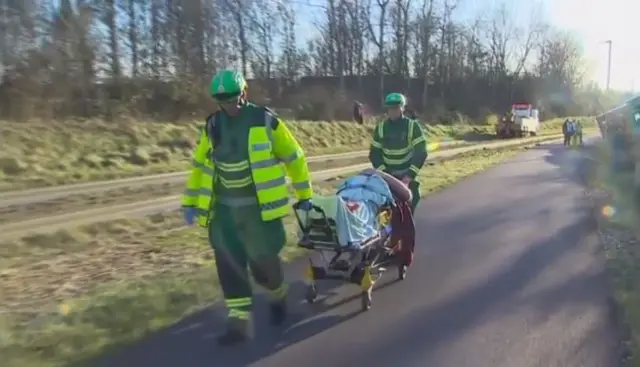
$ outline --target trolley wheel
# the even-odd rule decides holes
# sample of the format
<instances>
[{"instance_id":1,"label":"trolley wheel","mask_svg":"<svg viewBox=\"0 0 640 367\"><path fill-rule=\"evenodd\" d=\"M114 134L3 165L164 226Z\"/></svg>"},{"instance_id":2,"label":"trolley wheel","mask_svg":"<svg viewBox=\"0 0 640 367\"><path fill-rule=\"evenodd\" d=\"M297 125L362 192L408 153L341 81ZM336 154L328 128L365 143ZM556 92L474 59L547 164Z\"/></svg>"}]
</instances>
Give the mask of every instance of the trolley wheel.
<instances>
[{"instance_id":1,"label":"trolley wheel","mask_svg":"<svg viewBox=\"0 0 640 367\"><path fill-rule=\"evenodd\" d=\"M318 294L317 289L315 285L309 285L307 288L305 295L305 300L310 304L314 303L318 296Z\"/></svg>"},{"instance_id":2,"label":"trolley wheel","mask_svg":"<svg viewBox=\"0 0 640 367\"><path fill-rule=\"evenodd\" d=\"M362 311L366 311L370 310L372 303L372 290L370 290L362 292L361 297L361 301Z\"/></svg>"},{"instance_id":3,"label":"trolley wheel","mask_svg":"<svg viewBox=\"0 0 640 367\"><path fill-rule=\"evenodd\" d=\"M407 265L402 265L398 267L398 278L399 280L403 280L406 279L407 273L407 269L408 269Z\"/></svg>"}]
</instances>

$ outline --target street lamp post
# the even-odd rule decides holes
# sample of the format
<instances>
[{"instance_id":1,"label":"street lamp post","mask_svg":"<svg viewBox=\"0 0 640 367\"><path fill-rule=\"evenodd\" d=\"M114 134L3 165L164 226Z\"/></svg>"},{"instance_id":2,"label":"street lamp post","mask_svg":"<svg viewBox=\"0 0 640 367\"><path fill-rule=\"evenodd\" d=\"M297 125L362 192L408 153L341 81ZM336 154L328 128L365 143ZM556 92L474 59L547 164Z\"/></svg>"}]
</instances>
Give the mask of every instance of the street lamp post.
<instances>
[{"instance_id":1,"label":"street lamp post","mask_svg":"<svg viewBox=\"0 0 640 367\"><path fill-rule=\"evenodd\" d=\"M612 40L608 40L604 42L608 44L608 57L607 72L606 89L609 90L610 88L611 69L612 49Z\"/></svg>"}]
</instances>

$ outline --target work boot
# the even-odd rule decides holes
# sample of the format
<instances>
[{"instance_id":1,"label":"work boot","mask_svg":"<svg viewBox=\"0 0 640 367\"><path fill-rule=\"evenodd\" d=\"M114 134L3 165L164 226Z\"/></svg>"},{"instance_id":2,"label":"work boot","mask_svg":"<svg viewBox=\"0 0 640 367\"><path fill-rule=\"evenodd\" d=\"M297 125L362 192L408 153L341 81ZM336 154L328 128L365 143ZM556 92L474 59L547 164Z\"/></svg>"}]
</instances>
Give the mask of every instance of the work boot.
<instances>
[{"instance_id":1,"label":"work boot","mask_svg":"<svg viewBox=\"0 0 640 367\"><path fill-rule=\"evenodd\" d=\"M286 300L281 300L279 301L275 301L270 304L270 320L272 325L278 326L284 323L286 319L287 315L287 307Z\"/></svg>"},{"instance_id":2,"label":"work boot","mask_svg":"<svg viewBox=\"0 0 640 367\"><path fill-rule=\"evenodd\" d=\"M227 322L227 330L221 335L217 337L217 341L220 346L229 346L239 344L245 342L251 338L250 321L241 319L234 318L230 318Z\"/></svg>"}]
</instances>

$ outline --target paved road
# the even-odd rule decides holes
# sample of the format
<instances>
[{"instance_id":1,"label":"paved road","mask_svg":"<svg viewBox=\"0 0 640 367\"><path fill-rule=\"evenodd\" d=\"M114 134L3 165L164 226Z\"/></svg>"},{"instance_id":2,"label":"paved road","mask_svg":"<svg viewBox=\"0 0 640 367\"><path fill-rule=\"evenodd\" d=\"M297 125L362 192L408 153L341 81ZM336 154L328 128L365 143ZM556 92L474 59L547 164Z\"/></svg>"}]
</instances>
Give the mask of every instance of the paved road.
<instances>
[{"instance_id":1,"label":"paved road","mask_svg":"<svg viewBox=\"0 0 640 367\"><path fill-rule=\"evenodd\" d=\"M173 329L104 362L108 366L204 367L263 366L314 366L502 367L611 367L616 365L618 335L593 226L585 204L577 167L579 153L569 152L557 144L533 149L504 164L423 200L416 219L419 226L417 258L405 282L393 282L395 271L375 294L372 311L359 313L359 300L348 300L355 290L352 286L332 288L325 303L310 307L302 304L294 306L294 316L298 322L284 330L276 331L265 325L263 308L258 308L256 324L261 327L253 345L226 349L217 348L212 337L219 331L220 311L210 311L187 320ZM291 279L300 279L301 269L293 269Z\"/></svg>"}]
</instances>

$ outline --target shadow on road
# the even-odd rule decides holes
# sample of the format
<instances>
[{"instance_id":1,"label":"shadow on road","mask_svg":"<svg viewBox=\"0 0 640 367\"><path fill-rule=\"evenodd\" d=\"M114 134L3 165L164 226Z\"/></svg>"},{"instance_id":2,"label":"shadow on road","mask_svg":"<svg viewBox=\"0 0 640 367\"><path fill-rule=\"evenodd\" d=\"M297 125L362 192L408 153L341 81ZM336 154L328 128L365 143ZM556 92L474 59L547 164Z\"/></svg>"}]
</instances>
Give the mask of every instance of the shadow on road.
<instances>
[{"instance_id":1,"label":"shadow on road","mask_svg":"<svg viewBox=\"0 0 640 367\"><path fill-rule=\"evenodd\" d=\"M593 284L604 281L601 272L579 277L555 289L523 299L518 302L506 302L519 297L520 292L531 282L564 256L573 251L580 251L592 230L583 219L565 228L551 238L529 245L527 250L512 262L502 271L492 275L485 281L466 292L433 307L416 311L412 316L403 318L404 322L393 330L422 330L420 334L398 332L389 334L387 339L394 340L394 355L385 354L385 345L370 346L369 351L380 351L370 359L375 360L382 366L393 365L404 366L413 365L419 355L424 355L436 350L439 346L453 341L462 334L473 329L475 324L486 321L489 314L501 317L524 305L537 307L541 318L568 304L579 304L596 300L600 298L597 293L603 289Z\"/></svg>"},{"instance_id":2,"label":"shadow on road","mask_svg":"<svg viewBox=\"0 0 640 367\"><path fill-rule=\"evenodd\" d=\"M355 285L349 285L341 292L337 289L345 285L341 282L323 282L318 284L319 298L315 303L310 305L303 301L306 286L302 281L290 279L299 279L306 265L306 261L297 261L288 266L286 270L290 286L290 316L288 324L278 329L268 324L267 300L260 293L254 297L254 326L255 332L253 341L243 346L223 348L217 346L215 338L224 328L225 311L221 305L215 305L188 317L172 327L155 333L138 344L112 355L103 356L87 364L93 366L118 366L122 367L159 366L173 367L218 366L231 367L247 366L281 350L331 328L360 314L361 310L346 315L334 316L317 316L351 302L359 302L360 297L359 288ZM389 273L382 278L375 289L379 291L395 283L395 269L390 269Z\"/></svg>"},{"instance_id":3,"label":"shadow on road","mask_svg":"<svg viewBox=\"0 0 640 367\"><path fill-rule=\"evenodd\" d=\"M527 149L533 151L545 151L544 161L556 167L557 171L547 171L542 177L539 173L521 176L518 181L514 183L520 185L539 181L541 178L548 182L556 182L560 183L569 181L584 187L590 172L590 157L593 153L595 148L593 145L586 145L582 147L576 147L568 148L559 143L538 145ZM537 162L539 158L527 158L516 159L510 162L505 165L517 165L529 162Z\"/></svg>"}]
</instances>

